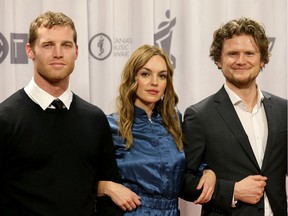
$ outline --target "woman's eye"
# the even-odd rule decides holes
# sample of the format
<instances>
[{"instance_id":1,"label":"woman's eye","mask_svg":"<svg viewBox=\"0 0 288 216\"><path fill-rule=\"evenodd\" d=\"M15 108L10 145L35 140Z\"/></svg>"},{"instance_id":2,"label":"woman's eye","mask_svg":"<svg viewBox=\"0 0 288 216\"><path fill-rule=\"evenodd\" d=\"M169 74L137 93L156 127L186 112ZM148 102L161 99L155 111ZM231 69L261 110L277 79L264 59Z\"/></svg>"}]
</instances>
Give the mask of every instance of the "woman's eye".
<instances>
[{"instance_id":1,"label":"woman's eye","mask_svg":"<svg viewBox=\"0 0 288 216\"><path fill-rule=\"evenodd\" d=\"M161 74L158 76L162 79L166 79L167 77L167 75L165 74Z\"/></svg>"},{"instance_id":2,"label":"woman's eye","mask_svg":"<svg viewBox=\"0 0 288 216\"><path fill-rule=\"evenodd\" d=\"M142 77L148 77L149 75L149 73L143 72L141 74Z\"/></svg>"}]
</instances>

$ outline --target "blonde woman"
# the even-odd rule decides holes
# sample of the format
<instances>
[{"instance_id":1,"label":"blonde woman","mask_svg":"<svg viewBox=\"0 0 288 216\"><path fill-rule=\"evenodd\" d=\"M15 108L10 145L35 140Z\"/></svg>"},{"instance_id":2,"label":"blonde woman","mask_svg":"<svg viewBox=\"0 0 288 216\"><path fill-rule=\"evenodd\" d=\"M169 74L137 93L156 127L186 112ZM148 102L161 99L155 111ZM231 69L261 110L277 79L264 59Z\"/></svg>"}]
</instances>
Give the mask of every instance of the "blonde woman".
<instances>
[{"instance_id":1,"label":"blonde woman","mask_svg":"<svg viewBox=\"0 0 288 216\"><path fill-rule=\"evenodd\" d=\"M114 146L116 151L116 158L124 186L111 182L99 182L98 194L110 196L115 203L122 208L126 215L165 215L174 216L181 215L178 206L178 199L180 192L182 180L185 169L185 156L183 150L181 123L181 115L175 108L178 102L178 97L174 90L173 83L173 68L165 52L160 48L153 46L145 45L138 48L131 56L124 68L117 101L117 112L108 116L108 120L112 131ZM204 186L204 182L206 183L202 194L196 202L200 203L209 201L211 197L216 179L213 171L207 171L198 185L198 190ZM99 209L99 215L108 215L109 205L101 205L106 207ZM199 195L196 188L199 181L190 187L191 194Z\"/></svg>"}]
</instances>

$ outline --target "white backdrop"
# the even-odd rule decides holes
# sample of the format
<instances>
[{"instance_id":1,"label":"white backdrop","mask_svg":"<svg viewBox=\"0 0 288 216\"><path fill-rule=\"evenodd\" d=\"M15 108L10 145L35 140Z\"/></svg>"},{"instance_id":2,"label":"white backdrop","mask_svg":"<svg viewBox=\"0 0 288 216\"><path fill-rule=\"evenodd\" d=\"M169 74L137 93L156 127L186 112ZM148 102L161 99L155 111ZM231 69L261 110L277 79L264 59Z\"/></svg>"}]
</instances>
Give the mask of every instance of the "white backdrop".
<instances>
[{"instance_id":1,"label":"white backdrop","mask_svg":"<svg viewBox=\"0 0 288 216\"><path fill-rule=\"evenodd\" d=\"M175 73L174 84L180 99L179 108L182 114L186 107L217 91L223 83L223 76L209 57L209 48L212 41L213 32L222 24L231 19L247 16L263 22L268 35L274 42L270 47L272 54L270 62L257 80L262 89L278 95L287 98L287 51L288 26L287 15L288 6L286 0L156 0L28 0L0 0L0 102L18 89L26 85L32 77L32 64L25 55L24 48L30 22L42 12L49 10L64 12L74 20L78 33L79 55L74 72L71 77L71 86L74 92L80 96L103 109L106 114L114 111L116 94L122 68L130 54L139 46L145 43L161 46L168 52L175 67ZM199 215L199 208L193 204L181 200L180 204L182 215Z\"/></svg>"}]
</instances>

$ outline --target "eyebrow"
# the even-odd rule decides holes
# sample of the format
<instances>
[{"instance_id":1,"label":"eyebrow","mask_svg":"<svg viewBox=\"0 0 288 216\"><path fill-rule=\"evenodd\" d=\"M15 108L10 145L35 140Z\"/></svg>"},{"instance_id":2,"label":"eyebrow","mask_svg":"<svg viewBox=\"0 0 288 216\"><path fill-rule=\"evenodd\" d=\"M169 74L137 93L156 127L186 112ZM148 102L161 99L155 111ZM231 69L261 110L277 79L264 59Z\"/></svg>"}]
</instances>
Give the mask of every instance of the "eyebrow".
<instances>
[{"instance_id":1,"label":"eyebrow","mask_svg":"<svg viewBox=\"0 0 288 216\"><path fill-rule=\"evenodd\" d=\"M151 72L152 70L148 68L144 67L142 67L139 71L143 69L147 70ZM168 73L168 70L162 70L157 73L163 73L164 72Z\"/></svg>"}]
</instances>

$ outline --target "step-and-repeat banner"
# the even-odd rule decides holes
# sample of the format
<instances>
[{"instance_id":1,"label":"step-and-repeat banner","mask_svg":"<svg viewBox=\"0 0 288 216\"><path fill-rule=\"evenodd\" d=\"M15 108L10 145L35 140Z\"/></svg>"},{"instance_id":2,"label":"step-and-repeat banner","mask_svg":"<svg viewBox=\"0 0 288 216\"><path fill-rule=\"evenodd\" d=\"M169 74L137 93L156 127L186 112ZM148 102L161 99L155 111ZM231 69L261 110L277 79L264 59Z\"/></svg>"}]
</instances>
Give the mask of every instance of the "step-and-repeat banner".
<instances>
[{"instance_id":1,"label":"step-and-repeat banner","mask_svg":"<svg viewBox=\"0 0 288 216\"><path fill-rule=\"evenodd\" d=\"M79 56L77 60L75 70L71 77L71 87L73 91L88 101L100 107L108 114L115 111L115 102L121 71L127 59L138 46L145 44L154 44L165 49L174 65L175 69L174 85L180 99L179 110L183 113L186 107L217 91L222 85L224 80L222 74L209 57L209 48L212 41L213 32L221 25L232 19L247 16L257 20L263 23L271 42L270 47L272 54L271 59L258 78L258 83L262 89L283 97L287 99L287 67L288 51L287 44L288 32L287 12L288 8L287 0L151 0L28 0L0 0L0 102L17 90L25 86L30 80L33 74L32 62L25 56L25 50L30 22L41 13L48 10L64 12L74 20L78 33ZM182 215L199 215L199 207L181 200L180 204Z\"/></svg>"}]
</instances>

